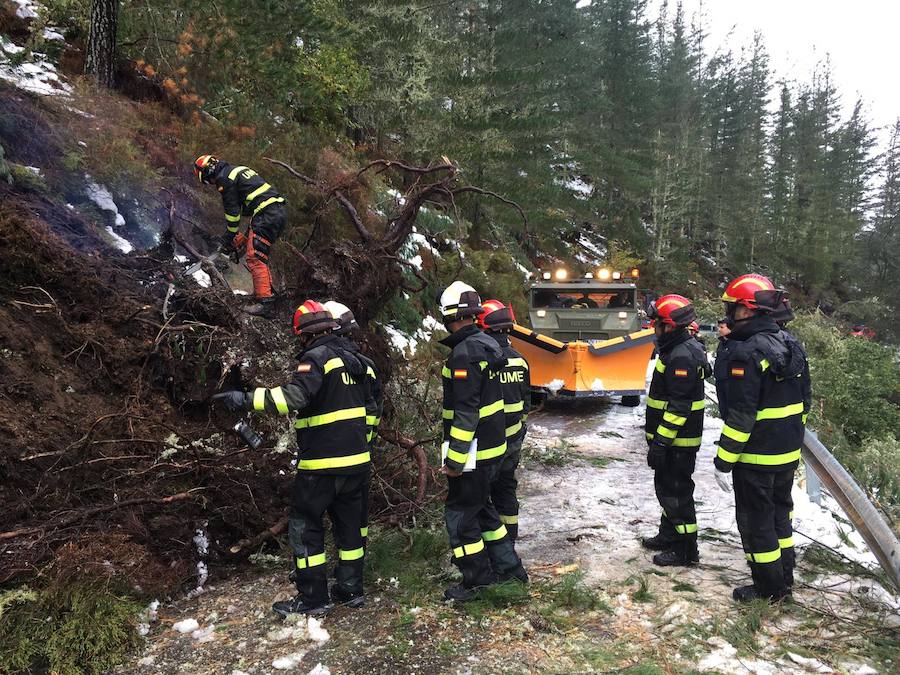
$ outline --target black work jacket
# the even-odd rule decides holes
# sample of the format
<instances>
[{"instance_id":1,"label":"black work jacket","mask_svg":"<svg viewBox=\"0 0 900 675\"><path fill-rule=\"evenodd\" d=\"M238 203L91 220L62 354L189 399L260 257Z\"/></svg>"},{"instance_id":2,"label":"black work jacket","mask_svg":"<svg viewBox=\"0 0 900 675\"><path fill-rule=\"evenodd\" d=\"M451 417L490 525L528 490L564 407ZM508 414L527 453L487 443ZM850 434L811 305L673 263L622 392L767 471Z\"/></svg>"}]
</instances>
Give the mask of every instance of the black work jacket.
<instances>
[{"instance_id":1,"label":"black work jacket","mask_svg":"<svg viewBox=\"0 0 900 675\"><path fill-rule=\"evenodd\" d=\"M362 353L358 344L346 336L342 336L338 338L340 345L357 356L365 365L367 377L365 378L367 386L366 407L367 441L371 444L375 437L380 423L383 410L383 390L375 363L367 356Z\"/></svg>"},{"instance_id":2,"label":"black work jacket","mask_svg":"<svg viewBox=\"0 0 900 675\"><path fill-rule=\"evenodd\" d=\"M500 376L505 360L502 352L496 341L482 332L475 324L460 329L440 342L452 350L442 370L443 394L443 421L444 441L449 443L446 466L455 471L462 471L473 441L477 441L476 466L500 461L507 449L504 405Z\"/></svg>"},{"instance_id":3,"label":"black work jacket","mask_svg":"<svg viewBox=\"0 0 900 675\"><path fill-rule=\"evenodd\" d=\"M780 328L769 316L758 315L740 323L728 336L726 388L727 412L715 462L717 468L727 472L737 464L760 471L778 471L795 468L799 461L806 420L811 404L811 389L808 363L804 349L794 336Z\"/></svg>"},{"instance_id":4,"label":"black work jacket","mask_svg":"<svg viewBox=\"0 0 900 675\"><path fill-rule=\"evenodd\" d=\"M368 470L370 457L367 435L367 366L358 356L344 346L340 338L331 333L313 341L308 348L297 356L299 363L290 383L272 389L258 388L254 391L253 408L258 411L276 412L287 416L295 410L303 415L295 421L298 446L298 470L337 475L361 473Z\"/></svg>"},{"instance_id":5,"label":"black work jacket","mask_svg":"<svg viewBox=\"0 0 900 675\"><path fill-rule=\"evenodd\" d=\"M726 419L727 415L727 388L729 351L731 344L727 337L718 337L719 343L716 351L713 372L717 396L719 412L722 419Z\"/></svg>"},{"instance_id":6,"label":"black work jacket","mask_svg":"<svg viewBox=\"0 0 900 675\"><path fill-rule=\"evenodd\" d=\"M213 179L222 196L227 228L229 232L237 232L242 214L252 217L270 205L284 202L284 198L252 169L245 166L236 166L220 162Z\"/></svg>"},{"instance_id":7,"label":"black work jacket","mask_svg":"<svg viewBox=\"0 0 900 675\"><path fill-rule=\"evenodd\" d=\"M665 334L657 342L659 353L646 401L645 430L648 441L654 441L662 445L683 450L697 451L701 445L705 405L704 382L711 372L704 347L685 329L673 333Z\"/></svg>"},{"instance_id":8,"label":"black work jacket","mask_svg":"<svg viewBox=\"0 0 900 675\"><path fill-rule=\"evenodd\" d=\"M527 418L531 402L529 365L523 356L511 346L509 336L503 333L488 332L487 335L494 339L500 347L505 361L500 373L501 390L503 394L507 443L511 450L520 449L525 436Z\"/></svg>"}]
</instances>

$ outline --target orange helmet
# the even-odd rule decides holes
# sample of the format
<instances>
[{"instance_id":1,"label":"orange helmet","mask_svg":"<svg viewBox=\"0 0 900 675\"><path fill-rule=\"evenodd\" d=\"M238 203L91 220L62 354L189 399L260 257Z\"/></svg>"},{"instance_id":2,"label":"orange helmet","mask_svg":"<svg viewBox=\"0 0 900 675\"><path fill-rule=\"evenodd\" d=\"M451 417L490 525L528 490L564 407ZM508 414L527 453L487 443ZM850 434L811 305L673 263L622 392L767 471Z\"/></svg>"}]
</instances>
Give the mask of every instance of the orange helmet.
<instances>
[{"instance_id":1,"label":"orange helmet","mask_svg":"<svg viewBox=\"0 0 900 675\"><path fill-rule=\"evenodd\" d=\"M722 296L724 302L743 306L753 310L774 311L780 307L784 291L777 289L771 279L759 274L745 274L734 279L728 284Z\"/></svg>"},{"instance_id":2,"label":"orange helmet","mask_svg":"<svg viewBox=\"0 0 900 675\"><path fill-rule=\"evenodd\" d=\"M330 312L320 303L316 301L308 299L296 309L293 319L293 329L295 334L299 335L303 334L312 335L329 332L338 327L337 323Z\"/></svg>"},{"instance_id":3,"label":"orange helmet","mask_svg":"<svg viewBox=\"0 0 900 675\"><path fill-rule=\"evenodd\" d=\"M687 327L695 320L696 314L690 299L678 294L669 294L661 297L649 307L648 315L655 325L657 321L679 328Z\"/></svg>"},{"instance_id":4,"label":"orange helmet","mask_svg":"<svg viewBox=\"0 0 900 675\"><path fill-rule=\"evenodd\" d=\"M219 161L214 155L205 154L198 157L194 162L194 172L200 182L211 182L213 172Z\"/></svg>"},{"instance_id":5,"label":"orange helmet","mask_svg":"<svg viewBox=\"0 0 900 675\"><path fill-rule=\"evenodd\" d=\"M482 311L477 318L477 323L483 330L497 331L510 330L515 322L515 317L512 308L504 305L501 301L492 299L482 302Z\"/></svg>"}]
</instances>

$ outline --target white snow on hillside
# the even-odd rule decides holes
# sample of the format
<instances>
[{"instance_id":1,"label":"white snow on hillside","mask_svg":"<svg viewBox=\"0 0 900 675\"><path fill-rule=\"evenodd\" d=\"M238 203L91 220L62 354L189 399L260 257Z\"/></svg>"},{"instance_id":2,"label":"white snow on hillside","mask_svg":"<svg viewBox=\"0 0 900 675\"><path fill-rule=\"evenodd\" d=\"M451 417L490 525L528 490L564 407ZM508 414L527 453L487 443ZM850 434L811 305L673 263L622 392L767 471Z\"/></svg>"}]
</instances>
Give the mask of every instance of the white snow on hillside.
<instances>
[{"instance_id":1,"label":"white snow on hillside","mask_svg":"<svg viewBox=\"0 0 900 675\"><path fill-rule=\"evenodd\" d=\"M601 241L596 241L586 233L582 233L577 241L577 246L573 257L580 262L587 265L599 265L605 260L607 253L607 246Z\"/></svg>"},{"instance_id":2,"label":"white snow on hillside","mask_svg":"<svg viewBox=\"0 0 900 675\"><path fill-rule=\"evenodd\" d=\"M444 325L430 315L426 315L422 322L422 326L412 335L400 330L389 324L384 324L383 326L393 347L402 354L411 356L415 354L420 343L431 341L433 334L437 331L446 331Z\"/></svg>"},{"instance_id":3,"label":"white snow on hillside","mask_svg":"<svg viewBox=\"0 0 900 675\"><path fill-rule=\"evenodd\" d=\"M38 12L37 14L38 5L30 0L11 0L17 6L16 11L16 17L24 19L31 19L38 18Z\"/></svg>"},{"instance_id":4,"label":"white snow on hillside","mask_svg":"<svg viewBox=\"0 0 900 675\"><path fill-rule=\"evenodd\" d=\"M25 50L0 35L0 79L6 80L21 90L40 95L66 95L72 91L71 86L64 81L57 72L56 66L51 63L44 54L35 52L31 54L31 59L14 66L11 58L22 53Z\"/></svg>"}]
</instances>

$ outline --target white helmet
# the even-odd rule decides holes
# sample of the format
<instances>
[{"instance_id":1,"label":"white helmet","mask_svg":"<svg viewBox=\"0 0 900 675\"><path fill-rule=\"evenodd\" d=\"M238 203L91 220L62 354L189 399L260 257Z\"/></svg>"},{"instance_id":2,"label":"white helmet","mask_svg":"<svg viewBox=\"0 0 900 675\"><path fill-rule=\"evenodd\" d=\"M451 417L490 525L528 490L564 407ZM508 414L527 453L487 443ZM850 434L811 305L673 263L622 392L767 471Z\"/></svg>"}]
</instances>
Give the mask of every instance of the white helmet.
<instances>
[{"instance_id":1,"label":"white helmet","mask_svg":"<svg viewBox=\"0 0 900 675\"><path fill-rule=\"evenodd\" d=\"M481 298L473 287L461 281L454 281L440 294L439 299L440 310L443 318L450 321L479 315L482 311Z\"/></svg>"},{"instance_id":2,"label":"white helmet","mask_svg":"<svg viewBox=\"0 0 900 675\"><path fill-rule=\"evenodd\" d=\"M347 333L351 330L358 327L353 314L349 308L341 303L334 301L329 301L322 304L331 315L338 325L334 332L342 335Z\"/></svg>"}]
</instances>

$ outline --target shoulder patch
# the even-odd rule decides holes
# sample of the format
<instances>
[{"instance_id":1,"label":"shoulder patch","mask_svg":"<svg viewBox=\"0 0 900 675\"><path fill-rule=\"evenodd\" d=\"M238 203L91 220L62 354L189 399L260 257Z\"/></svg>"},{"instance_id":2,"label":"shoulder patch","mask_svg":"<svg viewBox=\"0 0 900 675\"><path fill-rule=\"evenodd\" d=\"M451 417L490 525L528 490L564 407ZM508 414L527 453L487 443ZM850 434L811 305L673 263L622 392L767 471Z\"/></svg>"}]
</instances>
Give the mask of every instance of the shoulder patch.
<instances>
[{"instance_id":1,"label":"shoulder patch","mask_svg":"<svg viewBox=\"0 0 900 675\"><path fill-rule=\"evenodd\" d=\"M745 368L741 366L732 366L730 370L730 375L733 377L745 377Z\"/></svg>"},{"instance_id":2,"label":"shoulder patch","mask_svg":"<svg viewBox=\"0 0 900 675\"><path fill-rule=\"evenodd\" d=\"M297 368L297 372L302 373L306 373L310 372L312 368L312 364L308 362L300 363Z\"/></svg>"},{"instance_id":3,"label":"shoulder patch","mask_svg":"<svg viewBox=\"0 0 900 675\"><path fill-rule=\"evenodd\" d=\"M453 369L453 379L468 379L468 370L464 369Z\"/></svg>"},{"instance_id":4,"label":"shoulder patch","mask_svg":"<svg viewBox=\"0 0 900 675\"><path fill-rule=\"evenodd\" d=\"M687 377L688 375L688 370L686 369L675 369L673 374L677 377Z\"/></svg>"}]
</instances>

